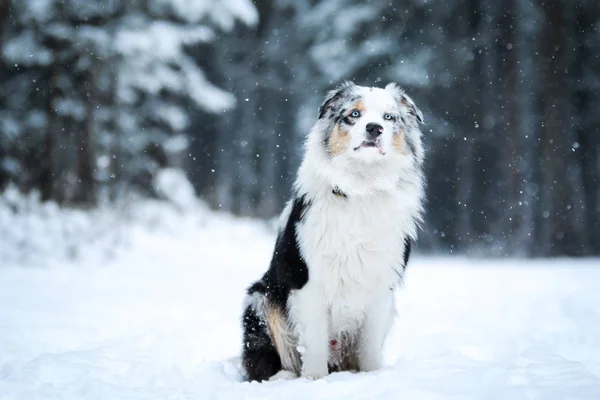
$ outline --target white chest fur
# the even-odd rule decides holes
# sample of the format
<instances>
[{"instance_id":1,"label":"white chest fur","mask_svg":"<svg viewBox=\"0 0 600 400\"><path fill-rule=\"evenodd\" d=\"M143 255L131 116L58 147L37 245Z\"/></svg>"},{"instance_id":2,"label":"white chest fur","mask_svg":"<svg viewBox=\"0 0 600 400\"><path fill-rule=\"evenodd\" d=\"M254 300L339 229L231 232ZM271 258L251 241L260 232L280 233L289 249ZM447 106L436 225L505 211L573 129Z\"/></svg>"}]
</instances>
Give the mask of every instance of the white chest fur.
<instances>
[{"instance_id":1,"label":"white chest fur","mask_svg":"<svg viewBox=\"0 0 600 400\"><path fill-rule=\"evenodd\" d=\"M338 333L358 330L363 321L368 308L381 292L389 292L390 288L401 279L404 244L404 239L414 231L414 220L402 217L407 213L405 202L398 198L397 193L380 193L369 196L349 197L336 196L332 194L320 196L312 201L302 223L298 225L297 230L301 251L309 270L309 281L319 286L323 292L328 312L330 336L335 337Z\"/></svg>"}]
</instances>

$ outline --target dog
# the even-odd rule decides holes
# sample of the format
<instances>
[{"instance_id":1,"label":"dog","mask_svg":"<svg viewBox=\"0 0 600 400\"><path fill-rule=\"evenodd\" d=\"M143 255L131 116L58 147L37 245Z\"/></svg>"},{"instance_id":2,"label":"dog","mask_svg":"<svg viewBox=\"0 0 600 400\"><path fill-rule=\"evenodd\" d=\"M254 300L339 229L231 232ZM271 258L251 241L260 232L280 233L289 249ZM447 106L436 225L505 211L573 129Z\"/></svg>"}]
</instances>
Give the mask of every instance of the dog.
<instances>
[{"instance_id":1,"label":"dog","mask_svg":"<svg viewBox=\"0 0 600 400\"><path fill-rule=\"evenodd\" d=\"M424 152L419 125L423 123L423 114L397 84L391 83L384 88L366 87L347 82L328 93L319 109L317 121L307 136L304 156L294 184L292 197L280 215L277 239L269 268L262 278L248 288L242 318L243 337L242 366L249 381L259 381L298 377L317 379L336 371L374 371L382 366L382 347L395 315L394 290L402 282L412 245L422 221L424 194L424 179L422 171Z\"/></svg>"}]
</instances>

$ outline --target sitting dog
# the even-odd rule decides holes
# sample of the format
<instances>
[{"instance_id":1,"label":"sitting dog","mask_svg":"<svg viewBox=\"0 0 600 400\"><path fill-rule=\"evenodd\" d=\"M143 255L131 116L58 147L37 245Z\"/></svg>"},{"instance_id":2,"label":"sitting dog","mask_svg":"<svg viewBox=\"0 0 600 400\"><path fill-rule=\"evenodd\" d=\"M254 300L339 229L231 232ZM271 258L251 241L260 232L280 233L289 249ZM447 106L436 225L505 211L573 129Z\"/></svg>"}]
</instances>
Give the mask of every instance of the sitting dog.
<instances>
[{"instance_id":1,"label":"sitting dog","mask_svg":"<svg viewBox=\"0 0 600 400\"><path fill-rule=\"evenodd\" d=\"M333 371L371 371L382 367L382 345L395 315L394 290L402 280L413 242L422 219L424 184L422 169L423 149L419 124L423 122L422 113L398 85L391 83L384 88L363 87L348 82L328 93L319 110L318 119L307 137L304 156L295 181L292 198L282 212L274 251L268 272L248 289L242 318L243 332L242 364L248 379L261 381L275 378L299 376L318 379Z\"/></svg>"}]
</instances>

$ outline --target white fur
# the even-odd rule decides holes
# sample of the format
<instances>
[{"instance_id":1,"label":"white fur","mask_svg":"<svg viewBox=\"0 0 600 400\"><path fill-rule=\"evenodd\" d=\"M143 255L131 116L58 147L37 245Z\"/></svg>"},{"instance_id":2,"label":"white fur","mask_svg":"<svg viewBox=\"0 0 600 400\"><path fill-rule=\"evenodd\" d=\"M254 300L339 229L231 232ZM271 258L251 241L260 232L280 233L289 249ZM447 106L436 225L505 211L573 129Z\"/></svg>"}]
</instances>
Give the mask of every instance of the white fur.
<instances>
[{"instance_id":1,"label":"white fur","mask_svg":"<svg viewBox=\"0 0 600 400\"><path fill-rule=\"evenodd\" d=\"M394 314L393 289L401 278L405 237L416 238L422 209L423 183L420 168L422 153L419 133L416 123L407 127L405 135L417 135L417 156L401 154L393 149L391 125L381 117L386 112L399 109L389 89L359 88L366 111L351 129L351 144L343 153L334 157L328 154L323 143L327 121L319 120L307 138L306 153L295 183L296 192L307 195L311 207L297 227L297 232L301 253L309 269L309 281L303 288L292 292L288 301L289 312L299 344L303 348L301 372L303 376L317 378L326 375L330 340L338 338L344 332L355 332L358 340L359 369L367 371L379 368L381 364L381 349ZM365 139L365 125L370 122L378 123L385 128L381 138L383 154L375 148L355 150ZM341 190L347 197L336 196L331 193L334 188ZM286 206L283 219L287 220L289 213Z\"/></svg>"},{"instance_id":2,"label":"white fur","mask_svg":"<svg viewBox=\"0 0 600 400\"><path fill-rule=\"evenodd\" d=\"M395 312L393 292L391 290L374 293L369 305L367 306L362 333L362 337L358 347L359 367L361 371L372 371L381 368L381 350L385 339L390 329Z\"/></svg>"},{"instance_id":3,"label":"white fur","mask_svg":"<svg viewBox=\"0 0 600 400\"><path fill-rule=\"evenodd\" d=\"M324 376L329 372L327 364L329 353L327 302L325 291L320 280L310 280L302 289L291 293L288 302L289 312L298 340L298 350L301 355L302 362L301 375L311 379L316 379Z\"/></svg>"},{"instance_id":4,"label":"white fur","mask_svg":"<svg viewBox=\"0 0 600 400\"><path fill-rule=\"evenodd\" d=\"M280 215L278 221L278 232L280 232L284 229L286 225L293 207L293 200L291 200L286 203L286 205Z\"/></svg>"}]
</instances>

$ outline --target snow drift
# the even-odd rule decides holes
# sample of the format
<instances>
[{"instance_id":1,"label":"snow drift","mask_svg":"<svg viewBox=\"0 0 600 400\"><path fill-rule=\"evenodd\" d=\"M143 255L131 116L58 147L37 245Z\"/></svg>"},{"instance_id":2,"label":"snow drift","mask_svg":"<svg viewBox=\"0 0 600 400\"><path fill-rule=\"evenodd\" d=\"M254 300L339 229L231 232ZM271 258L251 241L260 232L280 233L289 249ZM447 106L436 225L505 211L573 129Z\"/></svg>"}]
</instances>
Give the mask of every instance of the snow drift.
<instances>
[{"instance_id":1,"label":"snow drift","mask_svg":"<svg viewBox=\"0 0 600 400\"><path fill-rule=\"evenodd\" d=\"M213 213L198 205L185 211L162 202L139 203L126 219L116 219L116 210L64 211L49 205L40 208L32 201L12 205L5 195L0 211L2 237L0 280L0 400L69 399L335 399L600 399L600 264L599 260L508 261L414 258L410 264L404 288L397 295L399 314L385 347L386 368L372 373L338 373L315 382L301 379L260 384L244 382L237 363L241 338L239 319L244 288L265 270L272 250L275 232L265 223ZM113 249L113 236L98 234L106 224L119 231L128 244ZM82 239L74 242L83 256L70 259L62 242L70 238ZM28 212L17 217L14 206ZM35 236L23 245L26 234Z\"/></svg>"}]
</instances>

